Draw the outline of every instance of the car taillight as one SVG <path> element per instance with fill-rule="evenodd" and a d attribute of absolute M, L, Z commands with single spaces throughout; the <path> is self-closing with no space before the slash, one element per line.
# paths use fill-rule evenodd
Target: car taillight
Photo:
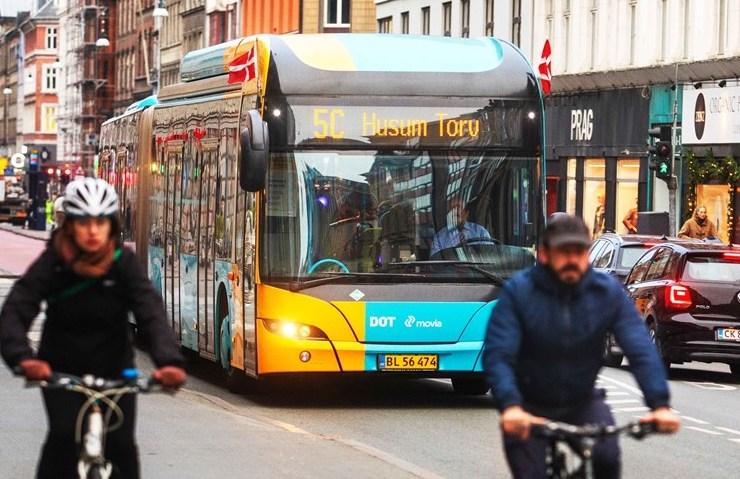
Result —
<path fill-rule="evenodd" d="M 674 309 L 686 309 L 692 306 L 692 298 L 689 289 L 681 285 L 674 284 L 667 287 L 665 291 L 666 296 L 665 301 L 667 307 Z"/>
<path fill-rule="evenodd" d="M 740 252 L 727 252 L 723 253 L 723 258 L 732 261 L 740 261 Z"/>

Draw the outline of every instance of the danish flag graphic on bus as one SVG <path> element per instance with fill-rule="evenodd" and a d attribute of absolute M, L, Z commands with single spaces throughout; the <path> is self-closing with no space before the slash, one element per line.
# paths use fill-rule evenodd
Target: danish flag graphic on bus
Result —
<path fill-rule="evenodd" d="M 239 83 L 251 80 L 256 78 L 256 42 L 245 53 L 234 58 L 228 66 L 228 84 Z"/>
<path fill-rule="evenodd" d="M 543 95 L 549 95 L 551 91 L 551 48 L 549 39 L 546 39 L 543 49 L 540 62 L 538 66 L 538 69 Z"/>

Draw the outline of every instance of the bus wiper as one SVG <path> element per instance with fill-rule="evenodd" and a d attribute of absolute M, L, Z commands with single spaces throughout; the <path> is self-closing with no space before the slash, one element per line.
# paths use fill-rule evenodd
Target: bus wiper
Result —
<path fill-rule="evenodd" d="M 295 281 L 290 283 L 289 289 L 294 292 L 313 287 L 336 282 L 340 282 L 349 278 L 362 279 L 375 278 L 392 279 L 390 278 L 407 279 L 411 278 L 416 279 L 423 278 L 423 275 L 416 273 L 410 273 L 406 274 L 398 273 L 391 273 L 387 274 L 379 273 L 366 273 L 352 272 L 348 273 L 342 272 L 335 273 L 327 273 L 331 276 L 325 276 L 304 280 Z"/>
<path fill-rule="evenodd" d="M 489 271 L 475 263 L 466 261 L 442 260 L 422 260 L 418 261 L 413 261 L 396 263 L 392 263 L 386 266 L 397 266 L 401 267 L 410 266 L 427 266 L 432 265 L 451 266 L 470 269 L 479 273 L 488 279 L 497 286 L 503 286 L 506 280 L 505 278 Z"/>

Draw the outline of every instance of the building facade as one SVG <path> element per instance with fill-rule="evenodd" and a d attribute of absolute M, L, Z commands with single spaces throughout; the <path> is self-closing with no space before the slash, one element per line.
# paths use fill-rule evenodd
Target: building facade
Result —
<path fill-rule="evenodd" d="M 202 48 L 206 45 L 205 40 L 205 24 L 206 20 L 205 11 L 205 0 L 182 0 L 184 4 L 182 9 L 183 47 L 183 55 L 188 52 Z"/>
<path fill-rule="evenodd" d="M 548 137 L 556 139 L 561 131 L 575 132 L 574 142 L 580 146 L 575 151 L 562 144 L 548 144 L 548 185 L 559 184 L 559 190 L 548 189 L 548 202 L 561 211 L 576 205 L 576 211 L 587 219 L 593 213 L 585 202 L 595 181 L 609 185 L 611 174 L 617 174 L 616 188 L 620 188 L 619 165 L 639 161 L 638 200 L 640 211 L 669 211 L 668 183 L 655 177 L 648 160 L 649 128 L 676 125 L 676 173 L 679 183 L 676 206 L 678 228 L 698 204 L 707 206 L 711 217 L 720 219 L 720 238 L 725 241 L 740 241 L 737 232 L 737 177 L 716 171 L 729 172 L 740 156 L 738 140 L 730 135 L 717 133 L 710 142 L 688 140 L 682 119 L 690 122 L 685 128 L 692 128 L 693 118 L 683 115 L 695 113 L 697 90 L 712 91 L 703 96 L 710 108 L 709 98 L 716 98 L 716 105 L 732 103 L 729 87 L 735 86 L 740 75 L 740 30 L 731 27 L 740 23 L 740 3 L 730 0 L 547 0 L 535 2 L 533 44 L 541 46 L 548 37 L 552 44 L 552 96 L 546 100 Z M 616 231 L 620 230 L 621 214 L 631 201 L 629 193 L 612 195 L 605 187 L 604 207 Z M 626 138 L 623 131 L 614 132 L 606 146 L 597 134 L 604 111 L 621 117 L 610 127 L 622 131 L 630 122 L 637 122 L 643 133 L 635 130 Z M 576 170 L 593 175 L 570 175 L 562 168 L 563 162 L 576 164 Z M 602 96 L 600 114 L 589 101 L 593 95 Z M 597 158 L 605 158 L 605 167 L 598 172 L 590 167 Z M 562 107 L 572 101 L 570 111 L 564 114 Z M 625 95 L 631 98 L 625 108 Z M 584 198 L 581 211 L 578 198 Z M 647 117 L 643 108 L 648 103 Z"/>
<path fill-rule="evenodd" d="M 238 0 L 207 0 L 205 4 L 207 45 L 214 45 L 228 41 L 239 37 L 241 33 L 239 2 Z"/>
<path fill-rule="evenodd" d="M 57 93 L 59 74 L 58 54 L 59 26 L 55 2 L 48 1 L 32 11 L 30 15 L 20 26 L 24 46 L 23 65 L 22 129 L 20 133 L 20 141 L 26 146 L 28 158 L 48 166 L 56 166 L 57 121 L 58 103 Z"/>
<path fill-rule="evenodd" d="M 3 169 L 7 166 L 9 158 L 15 153 L 21 151 L 21 146 L 18 141 L 17 127 L 18 107 L 18 79 L 19 63 L 22 58 L 20 47 L 21 32 L 18 25 L 27 18 L 29 12 L 22 12 L 16 17 L 0 17 L 0 76 L 0 91 L 3 95 L 3 104 L 0 110 L 2 117 L 0 148 L 0 163 L 2 163 Z"/>
<path fill-rule="evenodd" d="M 534 43 L 533 32 L 534 11 L 545 1 L 538 0 L 375 0 L 377 15 L 377 30 L 382 33 L 415 34 L 460 37 L 472 37 L 493 36 L 510 42 L 518 46 L 529 58 L 533 58 L 540 53 L 536 50 L 542 48 L 542 43 Z"/>
<path fill-rule="evenodd" d="M 242 35 L 250 35 L 260 33 L 269 33 L 276 34 L 289 33 L 374 32 L 376 23 L 375 6 L 374 0 L 243 0 L 241 5 Z"/>
<path fill-rule="evenodd" d="M 58 160 L 74 169 L 79 168 L 88 169 L 92 168 L 97 149 L 100 126 L 104 120 L 112 116 L 115 91 L 114 76 L 117 69 L 114 54 L 116 35 L 116 2 L 104 0 L 58 0 L 57 7 L 60 28 L 59 51 L 60 72 L 57 88 L 59 97 L 57 154 Z"/>
<path fill-rule="evenodd" d="M 181 12 L 184 4 L 184 0 L 171 0 L 166 3 L 168 12 L 168 16 L 163 19 L 160 38 L 161 46 L 161 75 L 160 80 L 162 86 L 167 86 L 178 82 L 180 74 L 180 64 L 181 60 L 184 55 L 183 48 L 183 40 L 182 19 Z"/>

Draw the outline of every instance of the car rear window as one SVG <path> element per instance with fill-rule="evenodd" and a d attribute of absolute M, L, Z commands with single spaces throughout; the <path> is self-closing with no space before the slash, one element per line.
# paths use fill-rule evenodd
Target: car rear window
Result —
<path fill-rule="evenodd" d="M 690 256 L 687 260 L 683 273 L 683 278 L 688 280 L 705 281 L 728 282 L 732 283 L 736 282 L 740 282 L 740 262 L 736 259 L 728 259 L 721 256 Z"/>
<path fill-rule="evenodd" d="M 635 246 L 623 247 L 621 250 L 619 264 L 620 269 L 631 269 L 645 252 L 648 248 L 646 247 L 648 246 L 636 245 Z"/>

